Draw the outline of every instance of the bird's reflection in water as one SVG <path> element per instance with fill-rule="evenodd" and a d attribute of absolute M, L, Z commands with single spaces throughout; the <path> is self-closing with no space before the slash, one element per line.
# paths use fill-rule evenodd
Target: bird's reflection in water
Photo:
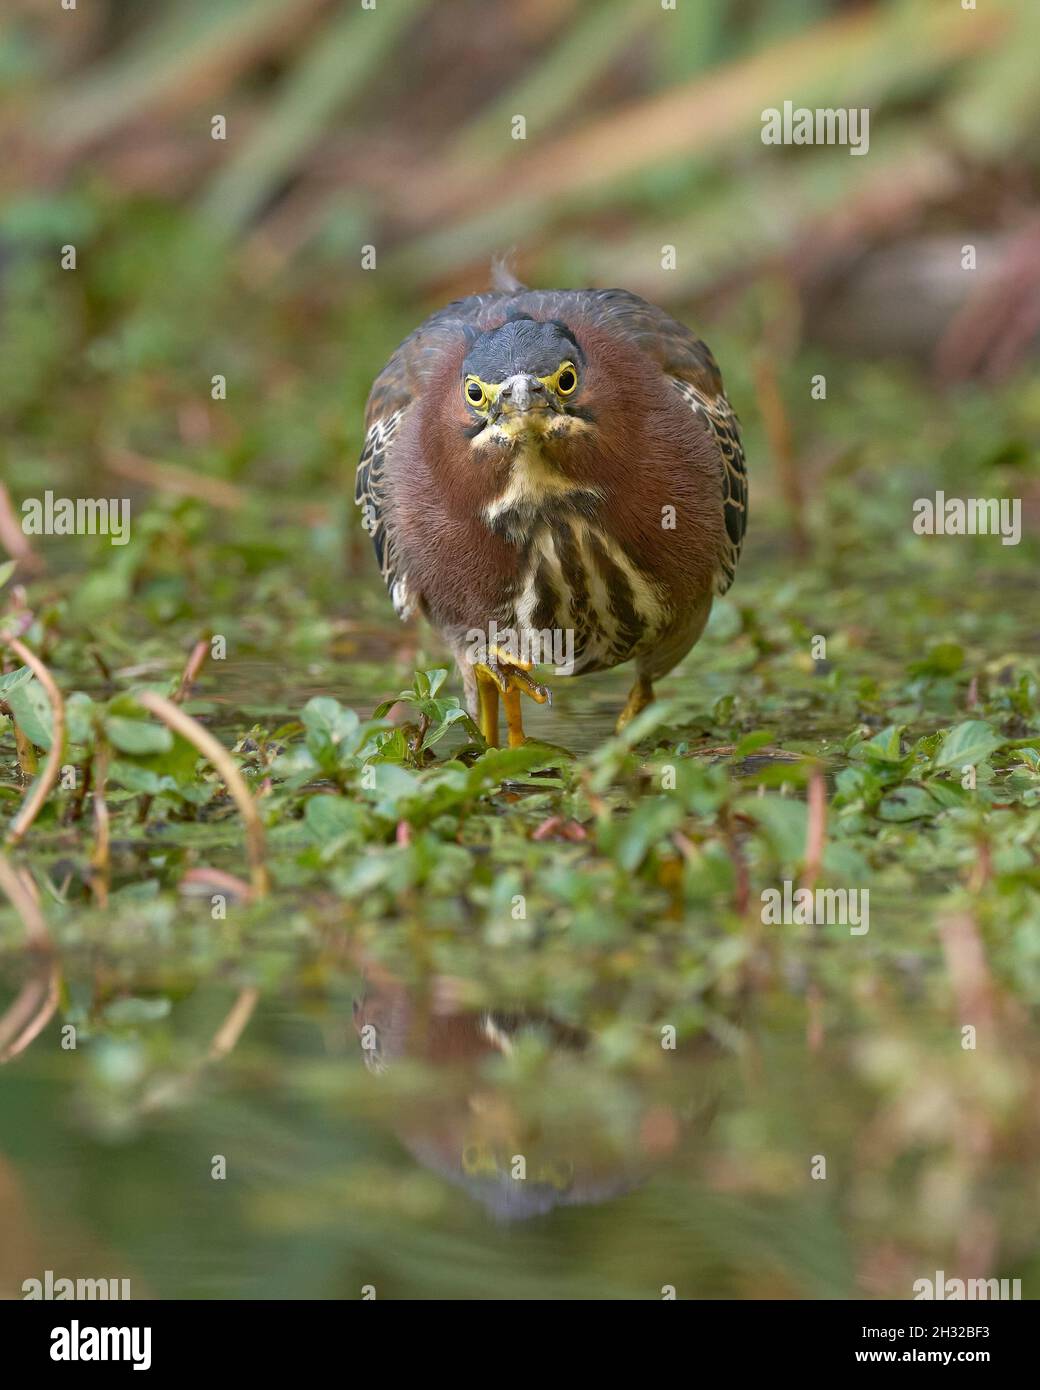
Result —
<path fill-rule="evenodd" d="M 498 1220 L 513 1221 L 543 1215 L 556 1207 L 603 1203 L 631 1191 L 645 1181 L 656 1166 L 677 1156 L 683 1136 L 706 1128 L 714 1108 L 714 1095 L 702 1086 L 694 1097 L 674 1091 L 675 1075 L 667 1077 L 668 1100 L 609 1074 L 591 1054 L 591 1035 L 537 1011 L 508 1012 L 461 1007 L 452 997 L 452 982 L 441 980 L 432 995 L 415 993 L 379 970 L 366 973 L 364 996 L 354 1004 L 354 1020 L 366 1066 L 378 1077 L 390 1073 L 397 1063 L 415 1069 L 416 1087 L 394 1103 L 393 1128 L 417 1161 L 474 1197 Z"/>

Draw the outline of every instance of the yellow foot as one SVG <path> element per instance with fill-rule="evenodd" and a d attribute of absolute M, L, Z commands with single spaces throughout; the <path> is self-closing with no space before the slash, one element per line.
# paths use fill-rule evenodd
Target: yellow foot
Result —
<path fill-rule="evenodd" d="M 521 746 L 526 740 L 522 725 L 521 696 L 526 695 L 537 703 L 551 703 L 551 693 L 548 688 L 535 682 L 529 674 L 533 663 L 509 654 L 496 647 L 490 647 L 486 662 L 474 664 L 478 685 L 478 712 L 481 731 L 488 745 L 498 746 L 498 704 L 500 692 L 506 711 L 509 747 Z"/>
<path fill-rule="evenodd" d="M 627 701 L 616 722 L 616 733 L 620 733 L 631 720 L 649 706 L 653 699 L 653 689 L 650 680 L 643 676 L 639 676 L 631 691 Z"/>

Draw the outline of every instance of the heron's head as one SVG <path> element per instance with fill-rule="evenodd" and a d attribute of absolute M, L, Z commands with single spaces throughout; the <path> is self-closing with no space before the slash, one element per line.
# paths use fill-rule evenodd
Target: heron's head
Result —
<path fill-rule="evenodd" d="M 526 315 L 517 315 L 481 335 L 471 345 L 462 364 L 459 387 L 467 416 L 466 432 L 476 447 L 511 447 L 541 439 L 558 439 L 588 427 L 591 417 L 584 391 L 585 354 L 571 330 L 561 320 L 537 321 Z"/>

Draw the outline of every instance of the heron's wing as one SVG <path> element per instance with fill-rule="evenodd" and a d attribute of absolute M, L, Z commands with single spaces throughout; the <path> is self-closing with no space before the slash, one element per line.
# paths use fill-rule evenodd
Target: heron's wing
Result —
<path fill-rule="evenodd" d="M 716 583 L 717 593 L 725 593 L 732 584 L 745 533 L 748 504 L 748 484 L 746 462 L 737 418 L 727 398 L 719 369 L 709 348 L 683 325 L 653 305 L 624 290 L 581 291 L 582 307 L 595 321 L 603 323 L 638 346 L 661 367 L 691 410 L 710 430 L 718 446 L 727 543 Z"/>
<path fill-rule="evenodd" d="M 412 607 L 407 575 L 399 559 L 388 501 L 387 459 L 407 406 L 398 406 L 379 413 L 366 415 L 366 435 L 355 478 L 355 502 L 362 510 L 362 525 L 370 534 L 380 571 L 389 591 L 395 609 L 401 618 L 409 617 Z"/>
<path fill-rule="evenodd" d="M 685 377 L 670 372 L 676 388 L 692 410 L 708 424 L 718 444 L 722 467 L 723 504 L 727 541 L 721 560 L 721 570 L 716 577 L 715 586 L 717 594 L 724 594 L 733 582 L 745 535 L 748 506 L 748 482 L 746 462 L 737 418 L 722 389 L 717 395 L 708 395 Z"/>
<path fill-rule="evenodd" d="M 355 478 L 355 502 L 362 510 L 362 524 L 371 536 L 379 568 L 399 617 L 406 618 L 413 612 L 419 596 L 409 576 L 394 524 L 393 489 L 407 486 L 407 478 L 402 476 L 397 448 L 402 424 L 421 393 L 424 375 L 453 336 L 470 331 L 468 324 L 474 313 L 465 311 L 471 302 L 465 299 L 440 310 L 404 340 L 375 380 L 365 408 L 365 438 Z"/>

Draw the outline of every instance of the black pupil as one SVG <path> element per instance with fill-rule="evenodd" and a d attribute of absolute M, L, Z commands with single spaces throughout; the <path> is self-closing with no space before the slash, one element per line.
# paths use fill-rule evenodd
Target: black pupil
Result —
<path fill-rule="evenodd" d="M 567 391 L 571 390 L 575 383 L 575 377 L 573 372 L 569 370 L 563 373 L 559 379 L 559 385 L 560 389 Z"/>
<path fill-rule="evenodd" d="M 476 383 L 472 383 L 467 387 L 467 392 L 470 400 L 474 402 L 480 401 L 483 395 L 483 389 Z"/>

